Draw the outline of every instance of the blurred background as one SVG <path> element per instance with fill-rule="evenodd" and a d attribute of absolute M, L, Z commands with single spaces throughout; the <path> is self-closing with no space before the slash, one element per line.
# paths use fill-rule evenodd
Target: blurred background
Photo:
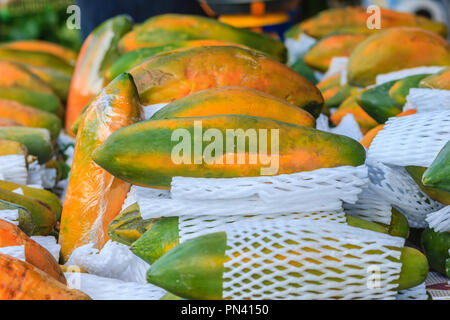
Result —
<path fill-rule="evenodd" d="M 330 7 L 339 7 L 349 5 L 367 5 L 375 4 L 401 11 L 416 13 L 449 24 L 450 10 L 449 0 L 153 0 L 54 0 L 0 0 L 0 41 L 9 41 L 25 39 L 39 39 L 55 42 L 73 49 L 79 49 L 81 42 L 87 34 L 104 20 L 118 14 L 130 14 L 136 22 L 140 22 L 153 15 L 169 12 L 201 14 L 215 17 L 220 20 L 237 26 L 279 35 L 294 23 L 314 15 L 320 11 Z M 77 4 L 81 9 L 81 30 L 67 28 L 66 21 L 70 15 L 66 9 L 73 4 Z"/>

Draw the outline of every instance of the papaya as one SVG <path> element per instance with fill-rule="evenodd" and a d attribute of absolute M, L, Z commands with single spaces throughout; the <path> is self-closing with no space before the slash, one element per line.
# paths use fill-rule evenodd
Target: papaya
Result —
<path fill-rule="evenodd" d="M 304 56 L 305 63 L 310 67 L 321 72 L 327 72 L 333 57 L 349 57 L 351 53 L 357 45 L 367 38 L 367 35 L 362 34 L 342 33 L 338 33 L 327 36 L 319 40 Z"/>
<path fill-rule="evenodd" d="M 110 134 L 122 127 L 127 126 L 141 119 L 141 109 L 136 88 L 130 74 L 122 74 L 115 79 L 98 94 L 90 103 L 83 117 L 77 136 L 73 162 L 63 209 L 61 217 L 59 240 L 61 246 L 62 260 L 66 261 L 75 248 L 88 243 L 93 243 L 96 248 L 101 248 L 109 240 L 108 233 L 108 227 L 110 223 L 119 212 L 130 188 L 129 184 L 114 177 L 93 162 L 91 158 L 92 152 L 105 141 Z"/>
<path fill-rule="evenodd" d="M 431 75 L 423 79 L 420 83 L 419 87 L 424 88 L 437 89 L 446 90 L 450 90 L 450 67 L 449 67 L 434 75 Z"/>
<path fill-rule="evenodd" d="M 406 170 L 423 192 L 427 194 L 431 198 L 436 201 L 440 202 L 446 205 L 450 205 L 450 192 L 445 191 L 430 187 L 423 186 L 422 179 L 423 175 L 427 168 L 423 167 L 415 166 L 408 166 L 404 168 L 407 169 Z"/>
<path fill-rule="evenodd" d="M 11 126 L 9 127 L 0 127 L 0 140 L 4 140 L 15 141 L 21 143 L 26 146 L 29 153 L 30 154 L 38 157 L 39 163 L 44 163 L 48 161 L 52 158 L 53 154 L 53 148 L 50 135 L 48 130 L 40 128 L 33 128 L 18 126 Z"/>
<path fill-rule="evenodd" d="M 213 47 L 197 47 L 163 53 L 148 59 L 130 71 L 136 83 L 142 103 L 147 105 L 175 100 L 195 92 L 212 87 L 237 86 L 247 87 L 268 93 L 306 110 L 316 117 L 319 115 L 323 103 L 323 99 L 319 91 L 314 85 L 291 69 L 286 66 L 259 53 L 241 48 L 229 46 L 217 46 Z"/>
<path fill-rule="evenodd" d="M 128 52 L 139 48 L 146 47 L 163 45 L 167 43 L 194 40 L 220 40 L 240 44 L 262 52 L 264 52 L 281 62 L 285 62 L 287 57 L 287 52 L 286 48 L 282 42 L 264 34 L 237 28 L 210 18 L 192 15 L 172 14 L 164 14 L 150 18 L 143 23 L 134 27 L 132 31 L 125 35 L 120 41 L 120 47 L 123 52 Z"/>
<path fill-rule="evenodd" d="M 14 203 L 9 202 L 2 200 L 0 200 L 0 214 L 2 210 L 16 210 L 18 214 L 18 219 L 15 221 L 17 222 L 20 229 L 27 235 L 32 235 L 34 230 L 34 225 L 32 216 L 29 210 L 24 207 Z M 5 220 L 0 219 L 0 223 Z"/>
<path fill-rule="evenodd" d="M 450 192 L 450 142 L 449 140 L 439 153 L 430 166 L 424 173 L 422 178 L 422 182 L 425 187 L 429 187 L 441 190 L 446 192 Z"/>
<path fill-rule="evenodd" d="M 315 85 L 318 83 L 318 79 L 316 77 L 315 71 L 308 66 L 304 61 L 303 57 L 301 57 L 295 61 L 290 67 L 299 74 L 308 80 Z"/>
<path fill-rule="evenodd" d="M 193 40 L 191 41 L 186 41 L 166 44 L 158 46 L 146 47 L 137 49 L 126 53 L 119 57 L 105 73 L 105 82 L 109 82 L 121 73 L 129 71 L 147 59 L 157 54 L 184 48 L 192 47 L 211 46 L 236 46 L 246 48 L 247 47 L 234 43 L 217 40 Z"/>
<path fill-rule="evenodd" d="M 420 74 L 406 77 L 395 82 L 393 86 L 389 90 L 389 97 L 394 101 L 396 105 L 404 106 L 407 101 L 407 97 L 409 94 L 411 88 L 418 88 L 422 79 L 426 78 L 429 74 Z"/>
<path fill-rule="evenodd" d="M 320 168 L 348 165 L 353 166 L 361 165 L 365 159 L 365 150 L 359 143 L 349 138 L 302 126 L 294 125 L 265 118 L 237 115 L 217 116 L 182 118 L 143 121 L 117 131 L 92 153 L 92 158 L 96 163 L 115 176 L 136 185 L 161 188 L 169 188 L 173 176 L 224 178 L 280 174 L 314 170 Z M 259 128 L 268 135 L 262 135 L 262 139 L 268 141 L 270 132 L 270 142 L 279 139 L 277 156 L 279 163 L 274 167 L 268 168 L 257 158 L 268 153 L 268 148 L 262 146 L 266 141 L 261 141 L 259 154 L 257 150 L 258 138 L 256 132 Z M 208 134 L 214 132 L 215 142 L 207 146 L 201 143 L 202 132 L 214 128 Z M 195 139 L 197 141 L 194 154 L 190 150 Z M 248 144 L 241 138 L 249 133 Z M 178 143 L 181 139 L 183 147 Z M 239 132 L 243 134 L 239 139 Z"/>
<path fill-rule="evenodd" d="M 446 272 L 445 268 L 446 260 L 450 258 L 449 249 L 450 251 L 450 232 L 436 232 L 431 228 L 427 228 L 422 232 L 421 239 L 421 244 L 426 256 L 427 256 L 429 263 L 432 268 L 445 276 Z"/>
<path fill-rule="evenodd" d="M 64 180 L 68 178 L 68 174 L 70 170 L 70 166 L 69 166 L 63 161 L 53 159 L 45 163 L 45 167 L 49 169 L 55 169 L 56 171 L 56 177 L 55 179 L 57 184 L 60 180 Z"/>
<path fill-rule="evenodd" d="M 4 254 L 0 254 L 0 299 L 3 300 L 92 300 L 89 296 L 80 291 L 70 288 L 58 281 L 39 269 L 28 263 Z"/>
<path fill-rule="evenodd" d="M 320 91 L 324 99 L 325 105 L 326 106 L 330 106 L 329 102 L 341 89 L 341 76 L 340 74 L 336 74 L 334 75 L 326 78 L 317 84 L 317 87 Z"/>
<path fill-rule="evenodd" d="M 52 209 L 55 213 L 57 221 L 59 219 L 61 214 L 62 208 L 61 202 L 58 196 L 51 192 L 44 189 L 40 189 L 18 184 L 13 182 L 8 181 L 0 180 L 0 188 L 8 190 L 13 191 L 20 188 L 24 195 L 44 203 Z"/>
<path fill-rule="evenodd" d="M 450 278 L 450 258 L 446 260 L 446 276 Z"/>
<path fill-rule="evenodd" d="M 53 92 L 50 86 L 20 64 L 6 61 L 0 61 L 0 73 L 6 76 L 0 78 L 0 86 L 5 87 L 22 87 L 28 89 L 32 91 L 44 93 L 48 94 L 52 94 Z"/>
<path fill-rule="evenodd" d="M 32 235 L 47 235 L 52 232 L 56 222 L 56 215 L 54 211 L 45 203 L 34 198 L 13 192 L 6 189 L 0 188 L 0 200 L 16 204 L 26 208 L 31 214 L 34 225 L 34 229 Z"/>
<path fill-rule="evenodd" d="M 334 108 L 338 108 L 344 101 L 350 97 L 355 95 L 359 92 L 359 88 L 353 87 L 347 84 L 344 85 L 339 87 L 339 88 L 332 97 L 325 101 L 325 106 L 327 109 Z"/>
<path fill-rule="evenodd" d="M 25 157 L 28 155 L 28 151 L 26 147 L 26 146 L 21 143 L 15 141 L 5 140 L 0 140 L 0 156 L 7 155 L 24 155 Z"/>
<path fill-rule="evenodd" d="M 12 120 L 24 126 L 35 128 L 44 128 L 48 130 L 52 138 L 55 139 L 58 137 L 61 130 L 62 124 L 60 118 L 53 114 L 48 112 L 44 111 L 28 106 L 22 104 L 15 101 L 9 100 L 0 99 L 0 113 L 2 117 Z"/>
<path fill-rule="evenodd" d="M 0 118 L 0 127 L 18 126 L 22 126 L 20 124 L 12 120 L 4 118 Z"/>
<path fill-rule="evenodd" d="M 209 299 L 214 300 L 227 298 L 227 292 L 223 291 L 224 283 L 233 279 L 224 278 L 225 262 L 232 263 L 235 256 L 226 255 L 227 243 L 227 236 L 225 232 L 217 232 L 200 236 L 186 241 L 171 250 L 155 262 L 147 272 L 147 281 L 163 288 L 173 294 L 188 299 Z M 398 285 L 397 289 L 402 290 L 416 286 L 426 280 L 428 272 L 428 262 L 421 252 L 412 248 L 404 247 L 401 251 L 400 259 L 395 261 L 403 264 L 397 280 Z M 303 244 L 298 248 L 299 252 L 289 251 L 284 255 L 269 258 L 283 261 L 289 258 L 285 255 L 291 254 L 296 256 L 295 263 L 291 262 L 291 268 L 302 266 L 301 251 L 314 251 Z M 263 248 L 255 249 L 250 244 L 246 252 L 248 258 L 257 257 L 261 258 L 268 254 Z M 323 274 L 320 264 L 313 263 L 308 272 L 315 275 Z M 240 274 L 243 282 L 255 280 L 257 276 L 245 272 Z M 298 288 L 305 281 L 300 274 L 293 272 L 293 276 L 299 277 L 299 282 L 293 287 Z M 293 235 L 289 243 L 298 243 Z M 338 276 L 330 281 L 342 282 Z M 280 286 L 277 290 L 284 291 L 285 287 Z M 267 268 L 265 272 L 269 273 L 274 272 Z M 311 285 L 311 281 L 307 281 L 304 285 Z M 375 254 L 368 251 L 368 255 Z M 349 247 L 354 247 L 353 243 Z"/>
<path fill-rule="evenodd" d="M 355 217 L 350 215 L 346 215 L 346 221 L 348 225 L 377 232 L 388 234 L 394 236 L 401 237 L 407 239 L 409 234 L 409 225 L 408 221 L 404 215 L 397 210 L 393 208 L 392 211 L 391 221 L 389 225 L 384 224 L 376 222 L 372 222 L 361 219 Z"/>
<path fill-rule="evenodd" d="M 432 32 L 417 28 L 400 27 L 388 29 L 372 35 L 362 42 L 355 48 L 350 56 L 347 69 L 347 77 L 349 84 L 360 87 L 364 87 L 375 84 L 377 75 L 396 71 L 409 68 L 428 66 L 450 66 L 450 46 L 444 38 Z"/>
<path fill-rule="evenodd" d="M 132 28 L 132 19 L 128 16 L 120 15 L 107 20 L 90 33 L 84 42 L 80 51 L 73 76 L 69 92 L 66 110 L 65 127 L 68 134 L 72 134 L 71 128 L 74 122 L 83 109 L 100 91 L 103 87 L 103 77 L 105 72 L 120 55 L 118 48 L 118 42 L 121 37 Z"/>
<path fill-rule="evenodd" d="M 196 117 L 201 116 L 226 115 L 236 114 L 262 117 L 290 123 L 310 127 L 315 127 L 315 121 L 314 117 L 304 110 L 290 104 L 285 101 L 262 92 L 253 89 L 242 87 L 221 87 L 203 90 L 174 101 L 158 111 L 151 117 L 151 120 L 157 120 L 171 118 Z"/>
<path fill-rule="evenodd" d="M 315 38 L 321 38 L 333 33 L 338 32 L 355 33 L 368 34 L 380 31 L 376 28 L 368 29 L 367 24 L 374 12 L 367 12 L 365 7 L 355 7 L 335 8 L 322 11 L 314 17 L 307 19 L 301 23 L 294 26 L 287 31 L 285 35 L 288 38 L 297 38 L 303 32 Z M 447 28 L 445 24 L 420 16 L 402 12 L 391 10 L 384 8 L 380 8 L 380 15 L 381 27 L 383 30 L 388 28 L 404 26 L 405 27 L 416 27 L 435 32 L 444 37 L 447 37 Z"/>
<path fill-rule="evenodd" d="M 367 133 L 370 130 L 378 125 L 378 122 L 374 119 L 361 108 L 357 101 L 358 94 L 354 94 L 354 95 L 347 98 L 331 116 L 330 119 L 335 126 L 339 125 L 342 119 L 348 114 L 352 114 L 359 125 L 361 130 L 363 134 Z"/>
<path fill-rule="evenodd" d="M 28 70 L 37 76 L 44 81 L 51 87 L 53 91 L 62 101 L 66 101 L 68 96 L 70 86 L 72 78 L 71 75 L 68 75 L 54 69 L 48 68 L 38 67 L 27 65 Z"/>
<path fill-rule="evenodd" d="M 75 64 L 77 57 L 77 53 L 70 49 L 54 43 L 41 40 L 21 40 L 1 44 L 1 48 L 2 47 L 18 50 L 44 52 L 56 56 L 61 59 L 65 60 L 68 64 L 73 65 Z"/>

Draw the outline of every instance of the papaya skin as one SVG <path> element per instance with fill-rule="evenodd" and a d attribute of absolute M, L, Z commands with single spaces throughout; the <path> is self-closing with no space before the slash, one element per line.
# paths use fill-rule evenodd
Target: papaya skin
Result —
<path fill-rule="evenodd" d="M 239 114 L 244 115 L 263 117 L 271 119 L 309 127 L 315 127 L 315 121 L 314 117 L 304 110 L 297 107 L 277 98 L 253 89 L 241 87 L 221 87 L 203 90 L 192 94 L 173 102 L 156 112 L 151 118 L 153 120 L 178 117 L 190 117 Z"/>
<path fill-rule="evenodd" d="M 236 47 L 228 46 L 215 46 L 213 47 L 202 47 L 188 48 L 160 54 L 148 59 L 130 71 L 136 83 L 142 103 L 146 105 L 171 101 L 179 99 L 192 93 L 213 87 L 238 86 L 252 88 L 273 95 L 310 112 L 314 117 L 318 116 L 323 104 L 323 98 L 318 89 L 310 82 L 288 67 L 257 52 Z"/>
<path fill-rule="evenodd" d="M 333 34 L 319 40 L 304 56 L 304 60 L 307 65 L 312 68 L 325 73 L 329 67 L 333 57 L 349 57 L 354 48 L 360 43 L 367 38 L 367 35 L 359 34 L 344 33 L 342 34 Z"/>
<path fill-rule="evenodd" d="M 19 260 L 4 254 L 0 254 L 0 299 L 3 300 L 92 300 L 89 296 L 75 289 L 71 289 L 30 264 Z"/>
<path fill-rule="evenodd" d="M 57 138 L 61 130 L 62 124 L 60 118 L 55 115 L 51 113 L 34 108 L 20 103 L 15 101 L 9 100 L 0 99 L 0 113 L 3 118 L 7 118 L 16 122 L 24 126 L 36 128 L 43 128 L 48 129 L 53 139 Z"/>
<path fill-rule="evenodd" d="M 409 236 L 409 224 L 407 218 L 397 210 L 394 207 L 392 210 L 391 222 L 389 226 L 388 227 L 388 233 L 393 236 L 401 237 L 407 239 Z"/>
<path fill-rule="evenodd" d="M 414 180 L 421 190 L 434 200 L 446 205 L 450 205 L 450 192 L 448 192 L 434 188 L 423 186 L 422 179 L 424 172 L 428 169 L 425 167 L 412 166 L 408 166 L 404 168 Z"/>
<path fill-rule="evenodd" d="M 38 67 L 33 66 L 29 65 L 26 65 L 27 69 L 37 76 L 51 87 L 53 91 L 62 101 L 66 101 L 68 96 L 70 86 L 72 77 L 71 76 L 50 68 Z"/>
<path fill-rule="evenodd" d="M 73 163 L 69 178 L 69 182 L 61 218 L 59 241 L 61 246 L 62 258 L 65 262 L 74 249 L 82 245 L 92 242 L 96 248 L 101 248 L 109 240 L 108 231 L 109 224 L 118 214 L 130 188 L 129 184 L 112 176 L 92 161 L 91 154 L 99 145 L 103 143 L 110 134 L 141 119 L 141 109 L 137 92 L 130 74 L 122 74 L 101 91 L 91 102 L 83 117 L 77 136 Z"/>
<path fill-rule="evenodd" d="M 4 140 L 0 140 L 0 156 L 5 155 L 24 155 L 25 157 L 28 155 L 28 151 L 26 147 L 21 143 L 14 141 Z"/>
<path fill-rule="evenodd" d="M 450 67 L 434 75 L 429 76 L 425 78 L 421 81 L 419 86 L 422 88 L 438 89 L 443 90 L 450 90 Z"/>
<path fill-rule="evenodd" d="M 162 45 L 173 42 L 196 40 L 219 40 L 231 42 L 243 45 L 268 54 L 282 62 L 286 62 L 287 50 L 283 43 L 267 35 L 233 27 L 229 25 L 210 18 L 192 15 L 172 14 L 164 14 L 150 18 L 143 23 L 134 27 L 132 31 L 125 35 L 120 41 L 120 48 L 122 52 L 128 52 L 139 48 Z"/>
<path fill-rule="evenodd" d="M 8 75 L 0 78 L 0 86 L 7 87 L 13 87 L 17 86 L 29 89 L 35 91 L 50 94 L 54 93 L 50 86 L 23 66 L 17 63 L 5 61 L 0 61 L 0 74 Z"/>
<path fill-rule="evenodd" d="M 431 268 L 437 271 L 443 275 L 446 276 L 445 266 L 446 260 L 450 258 L 449 249 L 450 251 L 450 232 L 436 232 L 430 228 L 425 228 L 421 236 L 421 244 L 424 251 L 428 259 Z"/>
<path fill-rule="evenodd" d="M 83 109 L 100 91 L 103 87 L 103 79 L 104 73 L 120 55 L 117 46 L 119 39 L 127 32 L 131 30 L 132 24 L 131 18 L 127 16 L 121 15 L 107 20 L 95 29 L 85 40 L 80 51 L 73 76 L 67 101 L 65 124 L 66 131 L 69 135 L 73 135 L 71 128 L 74 122 Z"/>
<path fill-rule="evenodd" d="M 397 290 L 403 290 L 411 288 L 423 283 L 426 279 L 429 271 L 428 262 L 427 258 L 419 251 L 413 248 L 409 247 L 403 247 L 400 260 L 402 264 L 401 272 L 400 273 L 400 277 L 398 280 L 398 286 Z"/>
<path fill-rule="evenodd" d="M 379 32 L 379 29 L 371 29 L 367 28 L 367 21 L 374 12 L 367 12 L 366 8 L 358 6 L 359 7 L 349 7 L 325 10 L 319 13 L 319 14 L 296 25 L 290 29 L 285 34 L 287 38 L 298 38 L 303 31 L 314 38 L 321 38 L 335 32 L 346 32 L 367 34 Z M 400 12 L 384 8 L 380 8 L 382 25 L 382 29 L 404 26 L 417 27 L 435 32 L 444 37 L 447 37 L 447 28 L 445 24 L 438 22 L 419 16 L 407 13 Z"/>
<path fill-rule="evenodd" d="M 169 188 L 173 176 L 221 178 L 260 176 L 263 165 L 257 160 L 255 164 L 249 164 L 248 153 L 252 146 L 246 143 L 245 154 L 240 154 L 247 160 L 240 163 L 227 161 L 225 152 L 236 154 L 236 142 L 233 150 L 226 151 L 226 129 L 241 129 L 245 131 L 249 129 L 266 129 L 269 135 L 272 129 L 279 129 L 279 161 L 278 170 L 270 174 L 280 174 L 314 170 L 320 168 L 346 165 L 357 166 L 363 164 L 365 159 L 365 150 L 360 144 L 346 137 L 323 132 L 315 129 L 281 122 L 265 118 L 236 115 L 229 116 L 220 116 L 181 118 L 143 121 L 119 130 L 112 135 L 98 148 L 93 152 L 92 157 L 96 163 L 119 178 L 136 185 L 160 188 Z M 177 129 L 185 129 L 189 134 L 186 141 L 192 146 L 193 133 L 196 122 L 201 123 L 203 132 L 210 128 L 216 129 L 223 135 L 222 148 L 224 155 L 220 154 L 208 164 L 204 162 L 200 165 L 194 163 L 192 154 L 188 163 L 182 163 L 175 165 L 171 156 L 173 149 L 180 141 L 171 141 L 172 132 Z M 272 139 L 267 136 L 268 142 Z"/>
<path fill-rule="evenodd" d="M 446 192 L 450 192 L 450 142 L 449 140 L 439 153 L 430 166 L 424 173 L 422 178 L 422 182 L 425 187 L 429 187 L 438 189 Z"/>
<path fill-rule="evenodd" d="M 404 69 L 425 66 L 446 66 L 450 65 L 450 47 L 446 40 L 438 35 L 429 31 L 417 28 L 400 27 L 385 30 L 371 36 L 358 45 L 353 51 L 349 59 L 347 74 L 347 78 L 350 85 L 361 87 L 366 87 L 375 83 L 377 75 L 396 71 Z M 422 52 L 427 52 L 426 56 Z"/>
<path fill-rule="evenodd" d="M 64 284 L 66 284 L 66 279 L 55 258 L 43 247 L 29 237 L 15 225 L 4 220 L 0 220 L 0 247 L 17 246 L 24 245 L 25 251 L 25 258 L 27 262 L 43 271 L 55 279 Z"/>

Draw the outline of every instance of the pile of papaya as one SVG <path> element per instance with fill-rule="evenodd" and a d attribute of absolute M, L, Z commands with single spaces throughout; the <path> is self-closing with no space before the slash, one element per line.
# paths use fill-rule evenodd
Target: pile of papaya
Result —
<path fill-rule="evenodd" d="M 286 44 L 268 35 L 234 27 L 214 19 L 192 15 L 170 14 L 158 15 L 136 25 L 129 16 L 122 15 L 106 20 L 87 37 L 78 54 L 55 44 L 33 41 L 0 44 L 0 131 L 0 156 L 22 155 L 27 169 L 33 162 L 57 172 L 57 181 L 66 183 L 62 194 L 0 176 L 0 272 L 0 299 L 96 299 L 79 290 L 68 287 L 64 272 L 75 254 L 88 247 L 101 252 L 112 242 L 148 263 L 147 283 L 165 290 L 172 299 L 230 299 L 224 284 L 234 280 L 227 277 L 242 255 L 230 254 L 231 236 L 226 233 L 229 223 L 220 219 L 214 231 L 183 241 L 181 221 L 187 217 L 182 205 L 178 215 L 149 217 L 135 198 L 130 204 L 131 190 L 140 188 L 154 194 L 174 195 L 174 182 L 178 177 L 208 181 L 232 182 L 240 178 L 256 181 L 265 176 L 296 177 L 300 174 L 320 174 L 323 170 L 368 168 L 370 147 L 392 118 L 413 117 L 427 112 L 410 106 L 414 90 L 424 90 L 444 99 L 450 87 L 450 50 L 446 25 L 419 16 L 381 9 L 381 28 L 368 30 L 366 22 L 370 15 L 362 6 L 325 11 L 289 29 L 285 34 Z M 389 205 L 388 219 L 380 222 L 373 211 L 363 219 L 341 203 L 342 220 L 333 222 L 304 219 L 311 224 L 330 223 L 345 227 L 348 237 L 344 247 L 349 250 L 361 250 L 364 237 L 404 244 L 385 248 L 390 253 L 380 258 L 380 251 L 367 249 L 359 259 L 363 269 L 373 259 L 385 259 L 393 270 L 389 286 L 381 290 L 380 297 L 395 298 L 398 292 L 424 290 L 429 269 L 447 276 L 450 262 L 450 229 L 437 231 L 430 227 L 418 227 L 408 211 L 380 194 L 374 200 Z M 278 286 L 263 280 L 258 285 L 274 287 L 280 296 L 301 298 L 302 287 L 311 286 L 308 298 L 321 297 L 320 284 L 307 278 L 333 271 L 337 276 L 324 279 L 334 284 L 333 290 L 346 291 L 341 274 L 352 273 L 344 262 L 351 254 L 340 256 L 334 245 L 303 245 L 293 229 L 287 244 L 297 247 L 274 258 L 280 266 L 276 271 L 270 263 L 263 273 L 272 274 L 291 268 L 299 285 L 293 285 L 280 278 Z M 394 170 L 404 170 L 409 182 L 443 212 L 450 203 L 450 145 L 448 128 L 442 128 L 441 151 L 431 156 L 428 166 L 406 165 Z M 260 280 L 248 270 L 272 258 L 270 241 L 253 243 L 251 235 L 245 239 L 248 271 L 237 272 L 245 284 Z M 59 261 L 31 238 L 37 236 L 55 237 L 60 249 Z M 335 133 L 350 116 L 362 139 Z M 287 44 L 307 38 L 316 43 L 297 54 Z M 68 159 L 60 142 L 62 136 L 73 141 L 73 155 Z M 24 246 L 24 257 L 3 254 L 1 248 Z M 313 253 L 338 261 L 334 269 L 314 260 Z M 277 226 L 277 219 L 298 219 L 298 211 L 266 218 Z M 267 173 L 267 157 L 277 155 L 277 170 Z M 365 297 L 358 291 L 334 295 L 330 298 Z M 244 139 L 225 140 L 230 132 L 245 132 Z M 265 145 L 252 139 L 252 132 L 271 141 Z M 321 181 L 318 193 L 326 203 L 328 191 L 319 192 L 329 181 Z M 253 226 L 245 219 L 236 223 L 236 229 Z M 229 216 L 238 215 L 251 219 L 256 216 L 230 210 Z M 237 192 L 249 194 L 245 184 L 237 186 Z M 308 275 L 295 271 L 309 263 Z M 217 193 L 212 196 L 226 203 L 226 196 Z M 287 62 L 292 55 L 298 57 L 292 65 Z M 341 177 L 338 185 L 352 182 Z M 147 199 L 157 206 L 159 199 Z M 238 203 L 239 197 L 227 200 Z M 325 117 L 328 130 L 322 126 Z M 274 245 L 281 250 L 283 242 Z"/>

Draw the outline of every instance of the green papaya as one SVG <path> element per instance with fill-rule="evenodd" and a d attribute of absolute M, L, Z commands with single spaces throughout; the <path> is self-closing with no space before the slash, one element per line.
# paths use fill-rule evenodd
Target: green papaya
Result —
<path fill-rule="evenodd" d="M 450 192 L 431 187 L 427 187 L 422 183 L 422 179 L 423 175 L 428 168 L 416 166 L 408 166 L 404 168 L 407 169 L 406 170 L 423 192 L 425 192 L 428 196 L 434 200 L 442 203 L 446 205 L 450 205 Z"/>
<path fill-rule="evenodd" d="M 304 61 L 303 57 L 301 57 L 295 61 L 290 67 L 299 74 L 308 80 L 315 85 L 319 82 L 316 76 L 315 71 L 308 66 Z"/>
<path fill-rule="evenodd" d="M 432 228 L 427 228 L 422 232 L 421 239 L 421 244 L 424 251 L 428 259 L 430 266 L 435 270 L 444 275 L 446 275 L 445 264 L 446 264 L 446 260 L 450 258 L 449 249 L 450 251 L 450 232 L 435 232 Z"/>
<path fill-rule="evenodd" d="M 34 231 L 34 227 L 33 218 L 29 210 L 24 207 L 17 204 L 2 200 L 0 200 L 0 213 L 1 215 L 1 210 L 17 210 L 18 214 L 18 220 L 17 220 L 19 228 L 29 236 L 31 236 L 32 235 Z"/>
<path fill-rule="evenodd" d="M 439 153 L 433 162 L 430 166 L 424 173 L 422 178 L 422 182 L 424 186 L 438 189 L 446 192 L 450 192 L 450 142 L 449 140 Z"/>

